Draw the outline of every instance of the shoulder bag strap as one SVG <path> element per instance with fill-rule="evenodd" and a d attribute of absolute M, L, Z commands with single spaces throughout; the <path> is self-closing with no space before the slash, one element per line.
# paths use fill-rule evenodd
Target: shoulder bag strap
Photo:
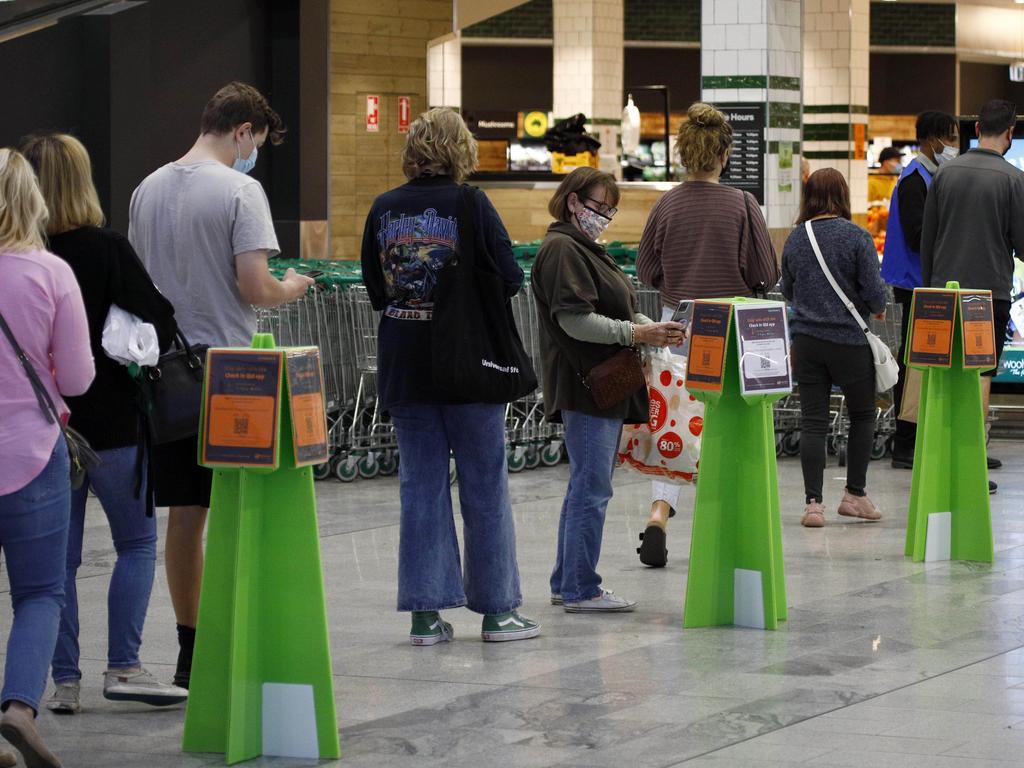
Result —
<path fill-rule="evenodd" d="M 869 331 L 868 326 L 857 311 L 854 304 L 836 282 L 823 257 L 819 246 L 813 231 L 812 225 L 810 220 L 805 222 L 805 230 L 818 262 L 825 276 L 833 289 L 859 326 L 866 335 Z"/>
<path fill-rule="evenodd" d="M 0 313 L 0 326 L 21 363 L 30 381 L 41 410 L 49 423 L 60 423 L 59 414 L 48 392 L 42 383 L 27 356 L 14 336 L 2 313 Z"/>

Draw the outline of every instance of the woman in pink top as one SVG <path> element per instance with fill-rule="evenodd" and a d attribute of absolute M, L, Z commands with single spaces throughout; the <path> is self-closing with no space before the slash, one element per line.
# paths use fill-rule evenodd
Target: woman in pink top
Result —
<path fill-rule="evenodd" d="M 0 333 L 0 547 L 5 555 L 15 616 L 8 641 L 3 687 L 0 693 L 0 734 L 21 752 L 27 765 L 59 768 L 60 762 L 46 747 L 34 725 L 56 641 L 64 593 L 64 571 L 70 511 L 69 458 L 59 426 L 46 421 L 27 374 L 6 336 Z M 14 150 L 0 149 L 0 274 L 0 313 L 65 420 L 68 414 L 62 395 L 80 395 L 88 389 L 94 375 L 85 310 L 78 284 L 69 265 L 43 249 L 43 227 L 48 213 L 29 162 Z M 16 765 L 12 754 L 0 751 L 0 765 Z"/>
<path fill-rule="evenodd" d="M 779 279 L 778 263 L 760 207 L 752 194 L 718 183 L 729 162 L 734 132 L 724 113 L 708 104 L 697 102 L 688 109 L 688 120 L 679 128 L 676 147 L 687 174 L 685 182 L 663 195 L 652 208 L 639 245 L 636 268 L 639 279 L 659 290 L 663 307 L 662 321 L 670 318 L 683 299 L 704 299 L 752 296 L 759 287 L 769 291 Z M 642 563 L 651 567 L 663 567 L 667 561 L 666 530 L 668 518 L 674 514 L 680 487 L 655 480 L 652 490 L 652 513 L 637 550 Z"/>

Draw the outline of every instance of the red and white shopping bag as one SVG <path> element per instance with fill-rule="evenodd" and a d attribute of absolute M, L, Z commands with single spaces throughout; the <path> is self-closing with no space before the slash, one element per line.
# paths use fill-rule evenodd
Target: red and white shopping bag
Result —
<path fill-rule="evenodd" d="M 647 357 L 645 368 L 650 400 L 649 421 L 645 424 L 624 426 L 617 455 L 620 463 L 641 473 L 679 482 L 694 482 L 697 474 L 703 425 L 704 406 L 684 389 L 686 357 L 671 354 L 666 348 L 654 352 Z"/>

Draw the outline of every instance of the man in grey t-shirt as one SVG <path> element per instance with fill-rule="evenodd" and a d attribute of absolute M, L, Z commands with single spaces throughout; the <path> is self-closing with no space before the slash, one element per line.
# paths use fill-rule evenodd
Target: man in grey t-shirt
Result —
<path fill-rule="evenodd" d="M 249 346 L 256 329 L 255 307 L 273 307 L 300 297 L 314 281 L 289 269 L 282 281 L 272 277 L 267 259 L 280 252 L 267 199 L 259 182 L 246 175 L 255 165 L 259 147 L 267 140 L 280 144 L 284 131 L 281 120 L 258 90 L 237 81 L 219 90 L 203 109 L 200 136 L 186 155 L 149 175 L 135 191 L 131 199 L 129 238 L 159 288 L 173 304 L 178 325 L 190 343 L 220 346 Z M 175 684 L 188 689 L 203 565 L 202 537 L 209 503 L 212 472 L 197 465 L 197 437 L 153 448 L 153 478 L 157 506 L 171 507 L 166 537 L 166 573 L 178 625 L 180 647 Z"/>

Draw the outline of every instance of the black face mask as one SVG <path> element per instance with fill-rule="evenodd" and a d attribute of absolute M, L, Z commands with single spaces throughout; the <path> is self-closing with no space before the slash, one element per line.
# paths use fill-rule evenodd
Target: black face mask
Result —
<path fill-rule="evenodd" d="M 727 156 L 722 166 L 720 177 L 724 178 L 728 176 L 728 171 L 731 159 L 731 155 Z"/>

